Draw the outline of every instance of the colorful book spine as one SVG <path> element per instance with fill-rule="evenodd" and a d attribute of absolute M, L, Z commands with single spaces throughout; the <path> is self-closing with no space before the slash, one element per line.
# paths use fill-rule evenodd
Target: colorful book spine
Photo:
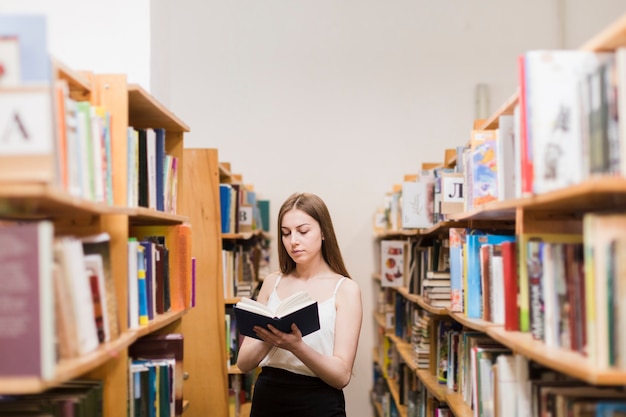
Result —
<path fill-rule="evenodd" d="M 149 320 L 148 315 L 148 307 L 147 292 L 145 259 L 144 254 L 144 247 L 139 244 L 137 252 L 137 272 L 138 286 L 139 308 L 139 324 L 144 325 L 148 324 Z"/>

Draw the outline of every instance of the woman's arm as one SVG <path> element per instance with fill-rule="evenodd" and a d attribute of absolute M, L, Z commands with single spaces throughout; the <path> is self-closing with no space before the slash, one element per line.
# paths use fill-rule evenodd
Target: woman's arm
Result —
<path fill-rule="evenodd" d="M 362 320 L 362 302 L 360 289 L 355 281 L 350 279 L 343 282 L 337 294 L 336 303 L 337 314 L 336 316 L 334 350 L 332 356 L 324 355 L 316 351 L 304 343 L 300 332 L 296 326 L 292 325 L 292 334 L 283 333 L 273 328 L 271 332 L 261 328 L 258 329 L 260 335 L 272 345 L 291 351 L 297 357 L 320 378 L 330 385 L 338 389 L 343 389 L 350 381 L 358 344 Z"/>
<path fill-rule="evenodd" d="M 237 365 L 240 370 L 245 373 L 255 369 L 263 358 L 269 353 L 273 346 L 270 344 L 260 340 L 246 336 L 243 341 L 239 349 L 237 360 Z M 275 284 L 278 277 L 278 273 L 272 273 L 265 278 L 262 284 L 257 300 L 258 301 L 263 304 L 267 304 L 270 295 L 273 290 Z"/>

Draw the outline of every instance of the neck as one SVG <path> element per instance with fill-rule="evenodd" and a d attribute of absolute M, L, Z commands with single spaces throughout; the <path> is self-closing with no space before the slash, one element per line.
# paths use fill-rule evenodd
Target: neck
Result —
<path fill-rule="evenodd" d="M 312 265 L 307 266 L 303 265 L 297 265 L 293 275 L 297 278 L 307 280 L 321 276 L 333 274 L 333 272 L 325 263 L 321 265 L 310 266 Z"/>

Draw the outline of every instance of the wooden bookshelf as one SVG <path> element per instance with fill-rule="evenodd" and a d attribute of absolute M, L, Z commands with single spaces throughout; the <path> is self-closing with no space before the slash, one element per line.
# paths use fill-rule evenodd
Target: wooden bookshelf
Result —
<path fill-rule="evenodd" d="M 127 200 L 127 128 L 133 125 L 149 128 L 164 127 L 166 131 L 166 152 L 179 158 L 179 168 L 183 169 L 183 134 L 190 129 L 142 88 L 127 85 L 125 74 L 97 74 L 87 71 L 76 71 L 56 60 L 52 60 L 53 78 L 68 83 L 70 98 L 103 107 L 110 113 L 111 167 L 114 173 L 111 185 L 113 204 L 96 202 L 72 195 L 64 189 L 56 179 L 56 172 L 49 171 L 43 176 L 36 176 L 48 167 L 43 165 L 33 177 L 14 181 L 3 171 L 0 175 L 0 218 L 4 221 L 27 221 L 47 219 L 53 222 L 56 235 L 84 236 L 106 232 L 110 235 L 111 273 L 114 279 L 116 301 L 121 335 L 109 342 L 100 344 L 96 350 L 80 356 L 58 361 L 52 379 L 0 377 L 0 393 L 14 395 L 40 393 L 76 378 L 97 379 L 103 381 L 103 416 L 108 417 L 127 415 L 128 399 L 128 347 L 141 337 L 152 334 L 179 332 L 188 310 L 174 311 L 155 316 L 146 326 L 128 329 L 128 255 L 127 242 L 134 227 L 145 225 L 169 227 L 189 223 L 189 217 L 181 213 L 166 213 L 151 209 L 134 207 Z M 200 349 L 186 353 L 185 366 L 199 356 L 203 359 L 206 345 Z M 179 175 L 177 194 L 178 201 L 185 199 L 184 179 Z M 191 393 L 198 375 L 193 383 L 185 383 L 185 395 Z M 169 249 L 180 257 L 178 245 L 172 244 Z M 207 304 L 205 295 L 200 295 L 202 304 Z M 207 415 L 207 408 L 196 415 Z M 186 398 L 189 410 L 193 407 Z"/>
<path fill-rule="evenodd" d="M 452 227 L 507 230 L 514 230 L 516 234 L 541 232 L 546 233 L 581 233 L 584 214 L 591 212 L 623 211 L 626 206 L 626 178 L 606 175 L 589 178 L 581 183 L 538 195 L 487 203 L 465 212 L 448 216 L 448 220 L 436 224 L 429 228 L 412 231 L 375 231 L 374 242 L 385 239 L 406 237 L 417 241 L 437 239 L 445 234 Z M 415 306 L 439 317 L 448 317 L 460 324 L 466 329 L 481 332 L 513 352 L 547 368 L 567 376 L 595 386 L 623 386 L 626 382 L 626 371 L 613 368 L 600 369 L 587 355 L 566 349 L 548 347 L 543 341 L 534 339 L 530 332 L 506 331 L 502 325 L 479 319 L 469 319 L 463 313 L 451 312 L 446 309 L 433 309 L 419 296 L 411 293 L 405 288 L 397 288 L 395 294 Z M 385 317 L 374 311 L 374 326 L 385 329 L 383 334 L 392 341 L 403 362 L 409 366 L 434 398 L 448 405 L 456 417 L 474 415 L 473 409 L 464 402 L 462 395 L 438 383 L 433 367 L 433 350 L 434 320 L 431 320 L 431 369 L 415 369 L 410 344 L 394 335 L 394 330 L 385 328 Z M 612 51 L 619 47 L 626 47 L 626 14 L 583 45 L 580 49 L 592 51 Z M 477 129 L 497 129 L 499 116 L 512 115 L 519 102 L 519 92 L 515 91 L 488 119 L 478 121 L 472 128 Z M 372 275 L 375 286 L 380 287 L 380 274 L 376 272 Z M 383 364 L 384 358 L 377 358 L 375 363 Z M 377 355 L 380 349 L 375 347 L 374 351 Z M 379 413 L 374 403 L 375 412 Z"/>

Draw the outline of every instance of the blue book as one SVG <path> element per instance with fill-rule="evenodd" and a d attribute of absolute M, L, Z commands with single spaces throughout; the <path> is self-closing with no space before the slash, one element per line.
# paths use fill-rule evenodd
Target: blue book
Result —
<path fill-rule="evenodd" d="M 154 318 L 155 308 L 155 298 L 154 300 L 155 286 L 154 278 L 155 270 L 155 253 L 154 242 L 148 240 L 140 241 L 140 245 L 144 248 L 145 272 L 145 282 L 147 306 L 147 311 L 148 319 L 151 320 Z"/>
<path fill-rule="evenodd" d="M 161 128 L 155 128 L 154 130 L 156 134 L 156 204 L 156 209 L 159 211 L 164 211 L 165 179 L 165 129 Z"/>
<path fill-rule="evenodd" d="M 0 37 L 5 38 L 16 38 L 19 44 L 19 58 L 20 82 L 26 84 L 33 84 L 47 83 L 52 80 L 52 68 L 47 45 L 47 20 L 45 15 L 41 14 L 0 14 Z"/>
<path fill-rule="evenodd" d="M 145 250 L 143 246 L 139 244 L 137 254 L 137 268 L 138 290 L 138 298 L 139 320 L 139 325 L 144 325 L 148 324 L 149 320 L 148 315 L 147 298 L 147 294 L 145 268 Z"/>
<path fill-rule="evenodd" d="M 626 414 L 626 401 L 617 401 L 601 400 L 596 404 L 596 408 L 595 417 L 607 417 L 620 416 Z"/>
<path fill-rule="evenodd" d="M 220 201 L 221 223 L 221 233 L 230 233 L 230 223 L 231 201 L 231 186 L 228 184 L 220 184 Z"/>
<path fill-rule="evenodd" d="M 464 308 L 465 314 L 468 318 L 482 319 L 482 290 L 480 260 L 480 247 L 485 244 L 498 244 L 507 241 L 515 241 L 515 235 L 506 235 L 486 234 L 476 230 L 468 230 L 466 238 L 467 273 L 465 291 L 465 304 Z"/>

